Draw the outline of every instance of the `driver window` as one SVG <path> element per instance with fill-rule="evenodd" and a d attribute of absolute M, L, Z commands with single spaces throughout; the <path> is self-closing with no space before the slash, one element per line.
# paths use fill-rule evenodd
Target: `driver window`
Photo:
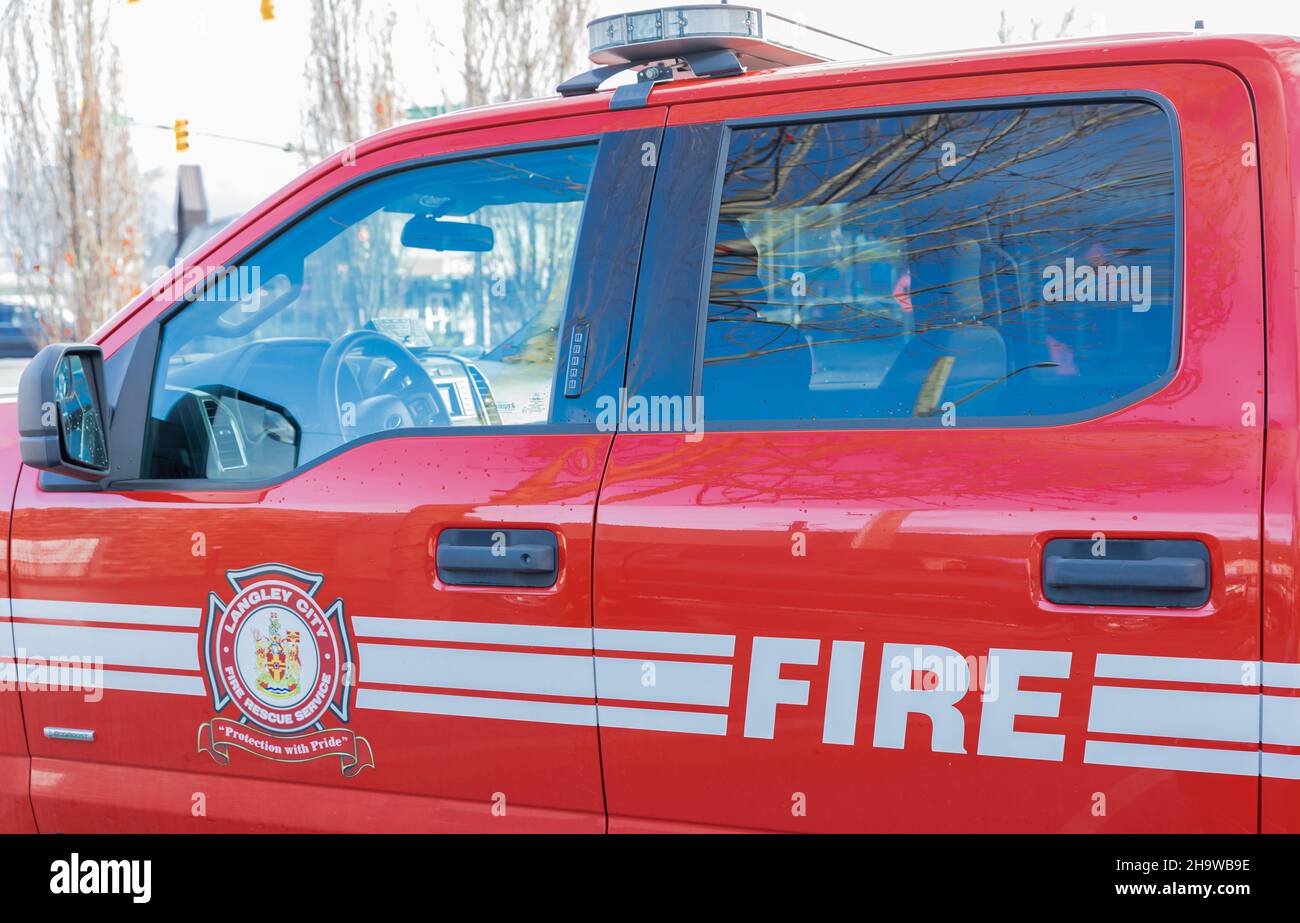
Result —
<path fill-rule="evenodd" d="M 143 477 L 160 479 L 258 480 L 276 477 L 350 442 L 389 430 L 543 424 L 549 421 L 558 342 L 595 145 L 585 145 L 446 163 L 404 170 L 358 186 L 326 202 L 230 271 L 216 275 L 164 324 L 154 376 Z"/>

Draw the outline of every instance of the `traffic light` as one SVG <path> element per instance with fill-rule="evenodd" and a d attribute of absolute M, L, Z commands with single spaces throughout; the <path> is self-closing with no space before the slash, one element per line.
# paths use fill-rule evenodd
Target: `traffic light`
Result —
<path fill-rule="evenodd" d="M 274 6 L 272 0 L 261 0 L 260 8 L 261 12 L 261 16 L 264 21 L 269 20 L 273 20 L 275 17 Z"/>
<path fill-rule="evenodd" d="M 178 153 L 189 149 L 189 141 L 188 120 L 178 119 L 174 123 L 175 148 Z"/>

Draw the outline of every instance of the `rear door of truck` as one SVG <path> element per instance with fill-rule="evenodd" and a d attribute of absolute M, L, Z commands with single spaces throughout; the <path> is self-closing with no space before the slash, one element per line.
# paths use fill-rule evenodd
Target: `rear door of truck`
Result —
<path fill-rule="evenodd" d="M 594 599 L 602 757 L 611 830 L 666 829 L 688 824 L 790 830 L 1255 831 L 1259 806 L 1260 523 L 1264 341 L 1259 196 L 1251 151 L 1256 131 L 1248 88 L 1223 67 L 1178 63 L 1013 73 L 826 88 L 680 104 L 671 109 L 634 313 L 625 414 L 604 478 L 597 512 Z M 703 429 L 654 411 L 702 399 Z"/>

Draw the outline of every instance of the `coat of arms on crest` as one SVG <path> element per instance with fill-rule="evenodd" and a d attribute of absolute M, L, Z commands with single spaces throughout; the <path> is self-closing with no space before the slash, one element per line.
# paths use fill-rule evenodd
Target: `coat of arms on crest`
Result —
<path fill-rule="evenodd" d="M 327 727 L 327 720 L 347 724 L 355 674 L 341 598 L 324 610 L 316 599 L 325 577 L 280 564 L 267 564 L 228 572 L 227 578 L 236 595 L 227 603 L 216 592 L 210 593 L 203 634 L 203 659 L 214 710 L 219 713 L 232 705 L 238 720 L 219 715 L 199 727 L 199 751 L 208 753 L 221 765 L 228 765 L 232 748 L 278 761 L 300 762 L 338 756 L 344 776 L 350 777 L 375 764 L 367 741 L 344 726 Z"/>
<path fill-rule="evenodd" d="M 259 690 L 266 695 L 278 699 L 285 699 L 293 696 L 299 690 L 301 674 L 301 659 L 299 651 L 301 631 L 282 631 L 277 613 L 271 612 L 267 626 L 268 634 L 264 637 L 256 628 L 252 629 L 256 650 L 257 675 L 256 684 Z"/>

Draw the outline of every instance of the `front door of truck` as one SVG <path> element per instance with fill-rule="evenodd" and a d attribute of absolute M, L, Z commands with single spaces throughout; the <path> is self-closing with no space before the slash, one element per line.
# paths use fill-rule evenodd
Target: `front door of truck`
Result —
<path fill-rule="evenodd" d="M 595 617 L 602 748 L 611 830 L 660 829 L 680 824 L 796 830 L 1252 831 L 1258 825 L 1260 476 L 1263 440 L 1263 310 L 1257 177 L 1242 147 L 1255 137 L 1249 92 L 1225 69 L 1172 65 L 909 82 L 680 105 L 671 109 L 665 149 L 691 149 L 692 159 L 666 159 L 654 194 L 629 366 L 628 423 L 616 438 L 598 506 Z M 703 396 L 694 419 L 661 411 Z"/>
<path fill-rule="evenodd" d="M 12 605 L 20 668 L 33 677 L 72 657 L 93 690 L 24 695 L 35 813 L 42 830 L 602 830 L 604 823 L 591 657 L 590 584 L 594 503 L 612 435 L 596 426 L 596 397 L 621 385 L 632 294 L 663 110 L 607 114 L 588 104 L 586 114 L 377 145 L 309 181 L 207 256 L 204 285 L 162 294 L 108 342 L 114 476 L 99 491 L 23 470 L 12 527 Z"/>

